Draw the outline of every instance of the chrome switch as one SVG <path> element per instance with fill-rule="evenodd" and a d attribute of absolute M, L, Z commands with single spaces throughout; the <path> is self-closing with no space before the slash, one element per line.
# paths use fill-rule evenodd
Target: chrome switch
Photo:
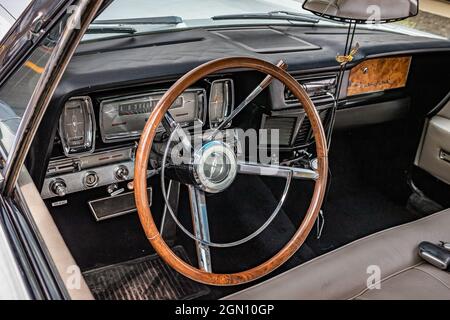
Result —
<path fill-rule="evenodd" d="M 50 189 L 52 193 L 60 197 L 63 197 L 67 195 L 67 186 L 64 180 L 60 179 L 57 179 L 50 183 Z"/>
<path fill-rule="evenodd" d="M 125 181 L 129 179 L 129 173 L 130 175 L 129 169 L 125 166 L 122 165 L 122 166 L 117 167 L 115 170 L 115 178 L 119 181 Z"/>

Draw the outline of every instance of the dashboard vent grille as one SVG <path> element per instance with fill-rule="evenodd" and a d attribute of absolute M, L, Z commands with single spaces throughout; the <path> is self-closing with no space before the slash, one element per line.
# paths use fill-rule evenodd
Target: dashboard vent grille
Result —
<path fill-rule="evenodd" d="M 297 122 L 297 117 L 267 117 L 263 129 L 268 130 L 267 141 L 269 144 L 271 140 L 271 130 L 279 130 L 279 135 L 280 139 L 279 144 L 282 146 L 289 146 L 291 143 L 293 137 L 293 133 L 295 129 L 295 126 Z"/>
<path fill-rule="evenodd" d="M 311 143 L 312 141 L 313 135 L 312 128 L 310 120 L 306 117 L 305 117 L 294 143 L 295 148 L 296 147 L 300 147 L 305 146 Z M 330 117 L 330 109 L 319 112 L 320 118 L 325 129 L 327 128 L 329 123 Z"/>
<path fill-rule="evenodd" d="M 306 116 L 301 126 L 295 141 L 295 146 L 302 146 L 307 144 L 311 131 L 311 124 L 308 118 Z"/>

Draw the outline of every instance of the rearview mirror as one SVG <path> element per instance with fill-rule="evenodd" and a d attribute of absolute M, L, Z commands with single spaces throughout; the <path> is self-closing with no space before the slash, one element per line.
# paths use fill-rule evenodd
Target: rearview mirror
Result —
<path fill-rule="evenodd" d="M 419 0 L 331 0 L 306 0 L 303 5 L 303 8 L 317 15 L 334 20 L 367 24 L 384 23 L 401 20 L 417 15 L 419 10 Z"/>

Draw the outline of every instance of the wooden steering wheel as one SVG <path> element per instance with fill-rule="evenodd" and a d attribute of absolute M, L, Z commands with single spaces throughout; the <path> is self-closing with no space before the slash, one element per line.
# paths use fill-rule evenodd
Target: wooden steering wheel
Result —
<path fill-rule="evenodd" d="M 287 261 L 302 245 L 311 231 L 320 212 L 326 189 L 328 169 L 328 150 L 323 125 L 313 103 L 304 89 L 295 79 L 282 69 L 270 63 L 255 58 L 237 57 L 214 60 L 196 68 L 181 78 L 166 92 L 152 112 L 142 134 L 136 155 L 134 189 L 135 187 L 135 199 L 141 224 L 150 243 L 163 260 L 174 269 L 192 280 L 209 285 L 224 286 L 238 285 L 250 282 L 269 274 Z M 259 168 L 257 164 L 236 163 L 231 154 L 231 149 L 219 142 L 215 143 L 207 142 L 202 146 L 201 151 L 210 156 L 218 152 L 232 160 L 232 165 L 228 167 L 228 176 L 236 173 L 249 174 L 257 174 L 284 177 L 288 179 L 287 189 L 291 178 L 310 179 L 315 181 L 315 187 L 309 208 L 300 226 L 290 241 L 272 258 L 258 266 L 248 270 L 232 274 L 217 274 L 201 263 L 199 268 L 190 265 L 177 256 L 166 243 L 159 232 L 152 215 L 147 192 L 147 169 L 154 139 L 161 124 L 168 130 L 179 128 L 170 116 L 168 110 L 182 93 L 196 83 L 209 75 L 225 70 L 239 68 L 257 70 L 282 82 L 300 102 L 310 120 L 315 139 L 318 164 L 316 171 L 311 170 L 277 166 L 266 166 Z M 204 192 L 218 192 L 222 190 L 209 191 L 207 177 L 202 179 L 190 187 L 193 199 L 197 198 L 204 199 Z M 196 236 L 191 237 L 201 246 L 213 245 L 209 240 L 209 233 L 207 239 L 200 237 L 202 232 L 196 232 Z M 197 175 L 203 173 L 205 162 L 209 161 L 207 156 L 200 156 L 200 170 Z M 194 206 L 205 206 L 204 202 L 194 202 Z M 208 152 L 213 148 L 215 152 Z"/>

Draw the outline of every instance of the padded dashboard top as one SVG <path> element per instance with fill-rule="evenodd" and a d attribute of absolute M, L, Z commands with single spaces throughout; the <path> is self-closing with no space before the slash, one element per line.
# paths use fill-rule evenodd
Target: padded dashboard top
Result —
<path fill-rule="evenodd" d="M 176 79 L 203 63 L 216 59 L 233 56 L 255 57 L 274 63 L 282 59 L 288 64 L 289 72 L 297 74 L 305 74 L 313 72 L 325 72 L 337 70 L 339 66 L 335 59 L 336 55 L 343 52 L 347 33 L 346 28 L 289 26 L 266 28 L 275 35 L 277 45 L 282 45 L 282 41 L 288 41 L 282 47 L 291 47 L 294 43 L 299 46 L 311 44 L 312 48 L 319 47 L 315 50 L 292 51 L 273 53 L 258 53 L 235 42 L 237 40 L 257 50 L 267 46 L 267 41 L 262 37 L 255 37 L 246 41 L 243 35 L 253 28 L 242 28 L 238 39 L 234 33 L 234 41 L 217 34 L 230 29 L 214 30 L 197 29 L 173 32 L 158 33 L 121 38 L 109 39 L 81 44 L 69 65 L 63 78 L 54 96 L 53 102 L 59 102 L 74 94 L 88 93 L 97 90 L 109 89 L 146 82 L 166 81 Z M 423 52 L 450 51 L 450 41 L 361 29 L 357 31 L 355 39 L 360 45 L 360 52 L 348 66 L 350 68 L 370 56 L 397 54 L 407 54 L 411 52 Z M 278 37 L 275 32 L 280 32 L 288 36 Z"/>
<path fill-rule="evenodd" d="M 261 53 L 275 53 L 288 52 L 312 50 L 320 49 L 320 47 L 307 42 L 297 37 L 281 32 L 281 31 L 269 28 L 255 28 L 253 29 L 233 29 L 218 31 L 214 33 L 239 45 L 250 51 Z"/>

